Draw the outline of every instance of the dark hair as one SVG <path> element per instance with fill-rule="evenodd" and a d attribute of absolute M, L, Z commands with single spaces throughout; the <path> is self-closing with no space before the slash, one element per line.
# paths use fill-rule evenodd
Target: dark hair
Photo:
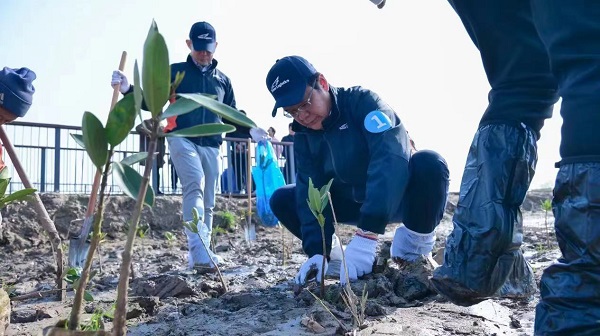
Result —
<path fill-rule="evenodd" d="M 269 127 L 268 131 L 272 130 L 274 135 L 275 133 L 276 135 L 276 131 L 273 127 Z"/>
<path fill-rule="evenodd" d="M 293 123 L 289 123 L 288 126 L 290 129 L 293 125 Z"/>

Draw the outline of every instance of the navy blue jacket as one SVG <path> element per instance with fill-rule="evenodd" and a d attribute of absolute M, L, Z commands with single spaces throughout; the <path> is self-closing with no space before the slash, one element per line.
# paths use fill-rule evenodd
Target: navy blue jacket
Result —
<path fill-rule="evenodd" d="M 176 63 L 171 65 L 171 82 L 173 82 L 177 72 L 186 72 L 181 84 L 176 88 L 176 93 L 203 93 L 216 96 L 218 101 L 230 106 L 236 109 L 236 103 L 233 89 L 230 80 L 224 73 L 217 69 L 217 62 L 214 58 L 208 70 L 203 72 L 194 62 L 189 54 L 186 62 Z M 222 123 L 221 117 L 210 111 L 202 107 L 186 114 L 168 118 L 168 124 L 164 131 L 174 131 L 202 124 L 213 123 Z M 222 135 L 212 135 L 214 136 L 192 137 L 186 138 L 198 145 L 219 148 L 222 143 Z"/>
<path fill-rule="evenodd" d="M 410 142 L 408 134 L 396 113 L 376 93 L 360 87 L 338 88 L 330 86 L 330 92 L 332 99 L 332 112 L 323 122 L 323 129 L 318 131 L 305 128 L 295 121 L 292 127 L 295 132 L 294 151 L 298 171 L 296 185 L 296 202 L 301 225 L 303 248 L 309 257 L 322 253 L 322 244 L 320 226 L 308 206 L 308 181 L 311 177 L 316 188 L 321 187 L 333 178 L 331 193 L 339 197 L 346 197 L 360 204 L 360 217 L 357 224 L 360 229 L 383 234 L 386 226 L 398 211 L 408 182 L 408 163 L 410 156 Z M 365 119 L 369 113 L 378 110 L 382 112 L 391 120 L 391 128 L 379 133 L 370 133 L 364 125 Z M 330 216 L 326 216 L 328 222 L 332 222 Z"/>

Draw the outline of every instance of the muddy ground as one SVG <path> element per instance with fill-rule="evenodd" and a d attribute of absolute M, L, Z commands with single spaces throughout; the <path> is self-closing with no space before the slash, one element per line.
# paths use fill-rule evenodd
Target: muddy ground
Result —
<path fill-rule="evenodd" d="M 294 295 L 292 278 L 305 258 L 302 253 L 300 241 L 281 229 L 256 226 L 256 240 L 250 244 L 246 243 L 243 225 L 247 199 L 218 197 L 217 224 L 225 211 L 234 214 L 237 224 L 217 236 L 215 250 L 227 261 L 220 267 L 229 289 L 225 294 L 217 275 L 199 274 L 187 270 L 186 243 L 181 224 L 181 198 L 176 196 L 159 196 L 152 212 L 146 209 L 142 221 L 149 229 L 143 239 L 137 238 L 135 246 L 134 277 L 130 283 L 130 300 L 128 321 L 129 335 L 312 335 L 319 331 L 326 336 L 340 332 L 339 323 L 352 327 L 352 316 L 339 297 L 338 280 L 327 280 L 326 304 L 331 314 L 307 291 Z M 366 321 L 360 331 L 360 335 L 532 335 L 534 314 L 537 296 L 529 301 L 489 300 L 468 308 L 453 305 L 419 285 L 418 276 L 400 270 L 385 258 L 396 225 L 389 225 L 381 243 L 381 256 L 378 271 L 352 285 L 359 297 L 365 287 L 369 295 L 365 309 Z M 47 237 L 41 230 L 32 207 L 23 201 L 1 210 L 4 218 L 0 232 L 0 281 L 12 298 L 11 324 L 6 331 L 6 335 L 42 335 L 43 329 L 69 316 L 73 292 L 68 292 L 67 302 L 53 301 L 53 297 L 19 300 L 20 295 L 54 288 L 55 261 Z M 125 224 L 130 217 L 133 201 L 125 197 L 110 197 L 102 229 L 107 235 L 94 266 L 98 273 L 92 280 L 89 288 L 95 300 L 85 304 L 84 324 L 96 310 L 109 312 L 115 299 L 121 255 L 125 239 Z M 546 221 L 540 202 L 550 197 L 550 190 L 530 191 L 522 208 L 525 225 L 524 253 L 534 267 L 538 282 L 542 270 L 558 256 L 553 230 L 553 218 L 550 212 Z M 42 198 L 66 245 L 71 221 L 83 217 L 88 197 L 72 195 L 44 194 Z M 449 199 L 446 215 L 438 230 L 437 250 L 451 229 L 451 216 L 458 196 L 453 193 Z M 353 231 L 351 227 L 341 225 L 337 231 L 343 243 L 347 243 Z M 104 318 L 106 329 L 112 328 L 110 318 Z M 176 239 L 167 240 L 168 232 L 174 234 Z M 318 286 L 311 286 L 312 293 L 318 293 Z"/>

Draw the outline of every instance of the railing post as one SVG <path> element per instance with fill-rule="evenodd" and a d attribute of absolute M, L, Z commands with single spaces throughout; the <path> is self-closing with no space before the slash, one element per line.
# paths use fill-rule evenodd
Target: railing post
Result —
<path fill-rule="evenodd" d="M 60 166 L 61 148 L 61 128 L 56 126 L 55 131 L 55 135 L 54 158 L 54 192 L 60 192 L 60 170 L 61 164 Z"/>
<path fill-rule="evenodd" d="M 42 147 L 41 150 L 41 162 L 40 183 L 39 192 L 45 192 L 46 178 L 46 148 Z"/>

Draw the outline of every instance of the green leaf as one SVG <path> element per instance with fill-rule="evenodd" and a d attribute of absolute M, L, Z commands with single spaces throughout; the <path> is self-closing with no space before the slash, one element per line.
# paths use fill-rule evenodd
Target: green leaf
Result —
<path fill-rule="evenodd" d="M 187 93 L 185 94 L 179 94 L 179 96 L 185 99 L 189 99 L 194 101 L 200 105 L 219 115 L 223 118 L 229 120 L 235 124 L 247 127 L 257 127 L 255 123 L 245 115 L 237 110 L 231 107 L 216 100 L 199 93 Z"/>
<path fill-rule="evenodd" d="M 112 147 L 115 147 L 123 141 L 134 127 L 136 114 L 134 95 L 127 94 L 115 104 L 114 108 L 110 111 L 105 128 L 107 141 Z"/>
<path fill-rule="evenodd" d="M 136 163 L 140 162 L 144 160 L 148 157 L 148 153 L 146 152 L 140 152 L 128 156 L 121 160 L 120 163 L 126 165 L 130 166 Z"/>
<path fill-rule="evenodd" d="M 0 182 L 0 197 L 2 197 L 4 196 L 11 179 L 9 178 L 7 179 L 1 179 Z"/>
<path fill-rule="evenodd" d="M 190 112 L 200 107 L 195 101 L 183 98 L 181 98 L 170 104 L 169 105 L 160 117 L 162 121 L 167 118 L 185 114 Z"/>
<path fill-rule="evenodd" d="M 189 230 L 190 232 L 194 233 L 198 233 L 198 230 L 196 225 L 192 225 L 192 223 L 190 222 L 183 222 L 183 226 Z"/>
<path fill-rule="evenodd" d="M 331 186 L 333 181 L 333 179 L 331 179 L 327 184 L 320 189 L 320 195 L 321 205 L 320 212 L 322 213 L 328 204 L 329 196 L 328 192 L 329 192 Z"/>
<path fill-rule="evenodd" d="M 169 98 L 170 92 L 171 81 L 169 58 L 167 46 L 163 37 L 159 32 L 155 21 L 153 21 L 149 30 L 144 46 L 142 72 L 143 96 L 146 104 L 153 117 L 157 117 L 162 111 L 163 107 Z"/>
<path fill-rule="evenodd" d="M 315 209 L 312 208 L 312 205 L 308 199 L 307 198 L 307 203 L 309 207 L 310 210 L 315 218 L 318 218 L 318 215 Z"/>
<path fill-rule="evenodd" d="M 82 132 L 86 151 L 93 163 L 98 169 L 102 169 L 108 158 L 108 145 L 104 128 L 99 119 L 93 113 L 85 111 L 82 120 Z"/>
<path fill-rule="evenodd" d="M 78 134 L 70 133 L 71 136 L 78 145 L 85 149 L 85 145 L 84 141 L 83 136 L 82 134 Z"/>
<path fill-rule="evenodd" d="M 310 208 L 315 210 L 315 212 L 319 213 L 321 208 L 320 199 L 320 195 L 318 189 L 315 188 L 311 178 L 309 176 L 308 197 Z"/>
<path fill-rule="evenodd" d="M 135 170 L 129 166 L 118 163 L 113 163 L 113 173 L 117 179 L 117 182 L 119 186 L 126 195 L 136 200 L 143 180 L 142 176 Z M 144 203 L 150 207 L 154 205 L 155 198 L 152 186 L 148 184 L 145 195 Z"/>
<path fill-rule="evenodd" d="M 184 78 L 185 74 L 185 71 L 181 72 L 178 71 L 175 76 L 175 79 L 171 85 L 171 92 L 176 92 L 176 90 Z"/>
<path fill-rule="evenodd" d="M 94 301 L 94 299 L 90 292 L 86 290 L 85 292 L 84 290 L 84 300 L 88 302 L 90 302 Z"/>
<path fill-rule="evenodd" d="M 171 132 L 165 133 L 164 137 L 188 137 L 205 136 L 216 135 L 231 132 L 236 130 L 235 126 L 227 124 L 218 124 L 214 123 L 212 124 L 206 124 L 198 125 L 180 130 Z"/>
<path fill-rule="evenodd" d="M 200 216 L 197 208 L 194 207 L 192 210 L 193 219 L 193 223 L 197 225 L 199 221 Z"/>
<path fill-rule="evenodd" d="M 29 196 L 33 194 L 37 191 L 37 189 L 29 188 L 24 188 L 26 189 L 19 190 L 5 197 L 1 200 L 2 206 L 11 202 L 22 200 L 26 199 Z"/>
<path fill-rule="evenodd" d="M 134 88 L 133 92 L 134 96 L 134 106 L 136 113 L 139 117 L 140 123 L 144 122 L 143 121 L 143 120 L 141 112 L 141 108 L 143 100 L 143 93 L 141 85 L 138 64 L 136 59 L 134 66 Z"/>

